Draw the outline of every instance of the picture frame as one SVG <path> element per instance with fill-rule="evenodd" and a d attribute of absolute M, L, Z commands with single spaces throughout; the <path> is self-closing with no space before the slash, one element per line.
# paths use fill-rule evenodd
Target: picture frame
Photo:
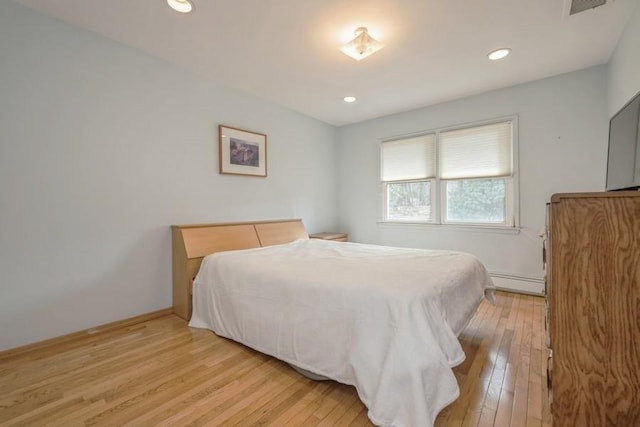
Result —
<path fill-rule="evenodd" d="M 261 177 L 267 177 L 267 135 L 224 125 L 219 125 L 219 162 L 220 174 L 243 175 Z"/>

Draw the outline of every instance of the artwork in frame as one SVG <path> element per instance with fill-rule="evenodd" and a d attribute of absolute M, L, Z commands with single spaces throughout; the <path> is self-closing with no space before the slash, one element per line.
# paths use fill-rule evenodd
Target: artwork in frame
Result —
<path fill-rule="evenodd" d="M 219 154 L 220 174 L 226 174 L 245 175 L 263 177 L 267 176 L 266 162 L 267 158 L 267 139 L 266 135 L 223 125 L 219 125 Z"/>

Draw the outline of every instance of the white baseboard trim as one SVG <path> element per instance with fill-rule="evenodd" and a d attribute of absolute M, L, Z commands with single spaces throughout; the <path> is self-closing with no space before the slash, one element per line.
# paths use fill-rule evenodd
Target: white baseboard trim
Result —
<path fill-rule="evenodd" d="M 513 292 L 528 294 L 538 296 L 544 296 L 545 292 L 544 279 L 536 277 L 511 274 L 509 273 L 489 272 L 489 273 L 493 280 L 495 285 L 498 289 Z"/>

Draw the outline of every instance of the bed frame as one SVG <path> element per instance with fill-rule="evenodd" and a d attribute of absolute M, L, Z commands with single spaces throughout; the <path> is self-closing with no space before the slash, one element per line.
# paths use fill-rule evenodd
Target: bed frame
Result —
<path fill-rule="evenodd" d="M 247 249 L 287 243 L 297 239 L 309 239 L 308 234 L 301 219 L 231 223 L 198 224 L 190 225 L 171 225 L 172 233 L 173 308 L 173 312 L 184 319 L 189 321 L 192 311 L 192 291 L 193 281 L 199 269 L 204 256 L 217 252 L 232 250 Z"/>

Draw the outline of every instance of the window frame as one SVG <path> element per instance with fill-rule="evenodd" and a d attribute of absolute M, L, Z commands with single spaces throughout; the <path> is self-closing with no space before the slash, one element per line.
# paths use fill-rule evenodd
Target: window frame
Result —
<path fill-rule="evenodd" d="M 436 187 L 437 183 L 435 178 L 422 178 L 424 179 L 404 180 L 391 181 L 385 182 L 380 181 L 383 186 L 383 204 L 382 206 L 383 214 L 386 218 L 388 211 L 388 184 L 395 184 L 418 183 L 426 182 L 430 183 L 430 194 L 431 220 L 415 220 L 417 219 L 404 220 L 400 219 L 386 220 L 384 222 L 400 223 L 404 224 L 413 223 L 436 224 L 435 219 L 433 206 L 436 206 L 437 194 L 439 194 Z M 436 209 L 435 213 L 437 213 Z"/>
<path fill-rule="evenodd" d="M 519 229 L 519 167 L 518 160 L 519 156 L 518 143 L 518 115 L 511 115 L 498 118 L 433 129 L 404 135 L 382 138 L 378 146 L 379 164 L 379 186 L 381 199 L 379 223 L 390 224 L 412 224 L 428 226 L 459 228 L 490 229 Z M 439 154 L 441 142 L 440 133 L 445 132 L 483 126 L 511 121 L 511 150 L 512 174 L 507 176 L 483 177 L 477 177 L 454 179 L 440 179 L 441 168 Z M 497 179 L 500 178 L 505 179 L 506 184 L 505 199 L 505 223 L 450 221 L 446 219 L 447 197 L 445 184 L 449 181 L 481 179 Z M 435 177 L 411 180 L 383 181 L 382 176 L 383 159 L 382 154 L 382 143 L 417 137 L 434 133 L 436 138 L 435 149 Z M 431 221 L 417 220 L 404 220 L 388 219 L 388 185 L 405 182 L 427 182 L 431 182 L 431 208 L 432 217 Z"/>
<path fill-rule="evenodd" d="M 499 176 L 495 177 L 466 178 L 454 179 L 440 179 L 441 193 L 440 203 L 441 211 L 441 225 L 468 226 L 493 227 L 506 227 L 511 228 L 515 227 L 513 211 L 513 178 L 510 176 Z M 457 181 L 484 180 L 498 180 L 500 179 L 505 181 L 505 221 L 501 223 L 495 222 L 482 222 L 460 221 L 449 220 L 446 216 L 448 206 L 447 189 L 447 183 Z"/>

